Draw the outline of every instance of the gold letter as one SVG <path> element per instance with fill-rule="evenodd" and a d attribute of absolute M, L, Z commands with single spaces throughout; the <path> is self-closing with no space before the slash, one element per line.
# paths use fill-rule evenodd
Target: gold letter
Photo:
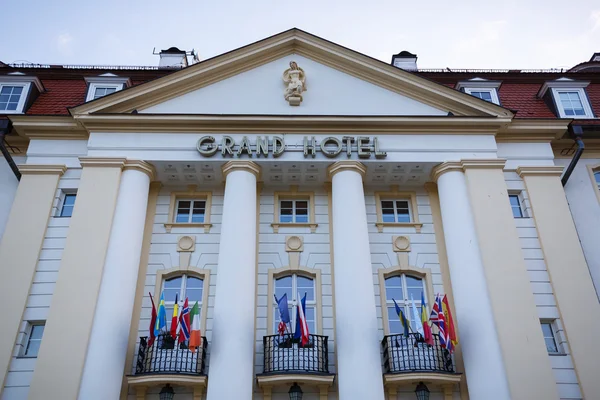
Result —
<path fill-rule="evenodd" d="M 265 137 L 264 141 L 261 136 L 257 136 L 256 143 L 256 152 L 258 158 L 262 155 L 266 156 L 264 157 L 268 157 L 268 136 Z"/>
<path fill-rule="evenodd" d="M 273 140 L 273 147 L 272 145 L 273 152 L 273 156 L 276 158 L 282 155 L 285 149 L 285 146 L 284 139 L 280 137 L 274 135 Z"/>
<path fill-rule="evenodd" d="M 248 157 L 252 157 L 252 152 L 250 146 L 249 140 L 248 140 L 247 136 L 243 136 L 240 146 L 237 153 L 238 158 L 240 156 L 245 152 L 250 156 Z"/>
<path fill-rule="evenodd" d="M 370 158 L 371 154 L 371 147 L 369 146 L 370 138 L 368 137 L 358 137 L 358 145 L 357 143 L 358 150 L 358 154 L 359 158 Z"/>
<path fill-rule="evenodd" d="M 313 135 L 312 137 L 309 145 L 308 137 L 306 135 L 304 138 L 304 157 L 307 157 L 309 150 L 311 155 L 314 159 L 316 156 L 316 139 Z"/>
<path fill-rule="evenodd" d="M 379 148 L 378 138 L 376 137 L 374 137 L 374 145 L 375 157 L 379 159 L 381 158 L 385 158 L 387 155 L 388 154 L 384 151 L 380 151 Z"/>
<path fill-rule="evenodd" d="M 232 149 L 235 144 L 234 139 L 230 136 L 223 136 L 222 141 L 221 150 L 223 158 L 227 155 L 233 156 L 233 152 Z"/>
<path fill-rule="evenodd" d="M 342 150 L 342 142 L 338 139 L 335 137 L 327 137 L 320 143 L 321 150 L 325 155 L 326 156 L 330 158 L 336 157 Z M 336 145 L 336 146 L 335 150 L 328 150 L 326 146 L 330 143 L 332 143 Z"/>
<path fill-rule="evenodd" d="M 355 141 L 355 138 L 353 137 L 348 136 L 344 136 L 342 140 L 346 143 L 346 147 L 347 157 L 349 158 L 351 157 L 352 145 Z"/>

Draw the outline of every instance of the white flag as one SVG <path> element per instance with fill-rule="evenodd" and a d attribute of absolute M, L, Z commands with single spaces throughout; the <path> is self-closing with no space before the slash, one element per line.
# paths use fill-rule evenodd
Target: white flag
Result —
<path fill-rule="evenodd" d="M 417 311 L 417 310 L 413 296 L 411 295 L 412 308 L 413 320 L 416 322 L 417 332 L 424 336 L 423 326 L 420 322 L 421 320 L 420 315 Z"/>

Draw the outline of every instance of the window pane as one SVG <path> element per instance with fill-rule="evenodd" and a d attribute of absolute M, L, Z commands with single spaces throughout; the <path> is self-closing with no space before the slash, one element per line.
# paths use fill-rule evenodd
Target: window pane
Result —
<path fill-rule="evenodd" d="M 397 222 L 410 222 L 409 206 L 407 201 L 396 201 L 397 215 Z"/>
<path fill-rule="evenodd" d="M 600 185 L 600 172 L 597 172 L 593 175 L 595 176 L 595 180 L 598 185 Z"/>
<path fill-rule="evenodd" d="M 182 277 L 176 277 L 165 281 L 163 289 L 164 298 L 166 302 L 174 302 L 176 295 L 180 295 L 182 279 Z"/>
<path fill-rule="evenodd" d="M 553 332 L 550 323 L 542 323 L 541 325 L 544 337 L 553 337 Z"/>
<path fill-rule="evenodd" d="M 25 354 L 27 356 L 37 356 L 39 351 L 40 343 L 41 345 L 41 340 L 30 340 L 27 345 L 27 348 Z"/>
<path fill-rule="evenodd" d="M 74 205 L 75 200 L 76 196 L 75 194 L 66 194 L 65 197 L 64 204 L 67 205 Z"/>
<path fill-rule="evenodd" d="M 7 96 L 11 94 L 14 87 L 12 86 L 3 86 L 0 92 L 0 95 L 7 95 Z"/>
<path fill-rule="evenodd" d="M 299 209 L 307 209 L 308 207 L 308 202 L 306 201 L 296 201 L 296 208 Z"/>
<path fill-rule="evenodd" d="M 16 87 L 13 87 L 12 93 L 13 95 L 17 94 L 15 95 L 20 95 L 22 93 L 23 87 L 19 86 L 14 86 Z"/>
<path fill-rule="evenodd" d="M 382 208 L 382 218 L 383 222 L 395 222 L 394 209 L 392 208 Z"/>
<path fill-rule="evenodd" d="M 32 328 L 30 336 L 30 339 L 41 339 L 44 331 L 44 325 L 33 325 Z"/>
<path fill-rule="evenodd" d="M 386 279 L 385 283 L 386 289 L 386 299 L 389 300 L 395 299 L 397 301 L 403 301 L 404 299 L 401 277 L 399 276 L 395 276 Z"/>
<path fill-rule="evenodd" d="M 307 301 L 315 301 L 314 286 L 314 282 L 312 279 L 300 276 L 297 276 L 297 283 L 298 291 L 303 298 L 305 292 L 307 295 Z"/>
<path fill-rule="evenodd" d="M 395 310 L 395 307 L 391 306 L 393 307 L 388 307 L 388 318 L 390 334 L 399 334 L 404 332 L 398 316 Z"/>
<path fill-rule="evenodd" d="M 545 338 L 546 348 L 547 346 L 547 351 L 551 353 L 555 353 L 559 351 L 558 350 L 555 342 L 553 338 Z"/>
<path fill-rule="evenodd" d="M 292 297 L 292 276 L 287 276 L 275 280 L 275 295 L 279 300 L 283 294 L 287 294 L 288 302 L 291 302 L 294 297 Z"/>
<path fill-rule="evenodd" d="M 15 109 L 16 111 L 17 105 L 16 103 L 11 103 L 9 102 L 6 107 L 6 110 L 14 111 Z"/>
<path fill-rule="evenodd" d="M 116 90 L 116 88 L 106 88 L 105 93 L 106 94 L 110 94 L 115 92 Z"/>
<path fill-rule="evenodd" d="M 191 206 L 191 201 L 179 201 L 177 207 L 176 223 L 177 222 L 185 223 L 189 222 L 189 217 Z"/>
<path fill-rule="evenodd" d="M 71 217 L 72 215 L 73 210 L 73 206 L 68 206 L 66 205 L 62 208 L 60 216 L 65 217 Z"/>
<path fill-rule="evenodd" d="M 283 208 L 292 209 L 293 207 L 293 202 L 291 201 L 287 201 L 281 201 L 281 206 L 282 210 Z"/>
<path fill-rule="evenodd" d="M 410 276 L 406 276 L 407 292 L 407 296 L 408 296 L 407 300 L 411 300 L 411 295 L 414 300 L 420 302 L 421 297 L 421 293 L 423 290 L 423 284 L 421 279 Z"/>

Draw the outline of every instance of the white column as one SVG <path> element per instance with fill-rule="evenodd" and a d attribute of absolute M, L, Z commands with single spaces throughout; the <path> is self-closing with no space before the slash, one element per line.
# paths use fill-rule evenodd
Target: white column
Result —
<path fill-rule="evenodd" d="M 139 161 L 126 161 L 121 179 L 100 288 L 93 321 L 93 326 L 88 347 L 78 399 L 92 400 L 115 399 L 119 398 L 122 385 L 134 301 L 136 289 L 143 237 L 150 182 L 154 170 L 149 164 Z M 94 313 L 94 309 L 90 309 L 89 313 Z"/>
<path fill-rule="evenodd" d="M 487 290 L 487 286 L 472 212 L 468 194 L 466 178 L 459 163 L 444 163 L 433 172 L 437 179 L 443 226 L 458 326 L 470 399 L 475 400 L 489 399 L 510 400 L 510 393 L 498 336 L 493 316 L 491 302 Z"/>
<path fill-rule="evenodd" d="M 362 163 L 351 161 L 341 161 L 330 166 L 329 171 L 332 181 L 333 248 L 335 268 L 336 337 L 338 366 L 339 398 L 346 400 L 384 400 L 384 395 L 380 343 L 382 339 L 378 332 L 372 269 L 366 214 L 365 199 L 362 179 L 366 170 Z"/>
<path fill-rule="evenodd" d="M 207 400 L 233 399 L 240 400 L 251 400 L 253 396 L 256 269 L 257 215 L 257 179 L 260 169 L 256 163 L 241 161 L 230 161 L 223 166 L 223 173 L 226 179 L 218 261 L 218 266 L 210 357 Z"/>

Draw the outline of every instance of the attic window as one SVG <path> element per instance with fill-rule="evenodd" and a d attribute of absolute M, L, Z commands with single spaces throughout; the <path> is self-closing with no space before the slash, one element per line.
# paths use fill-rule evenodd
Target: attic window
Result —
<path fill-rule="evenodd" d="M 491 81 L 481 78 L 474 78 L 469 80 L 460 82 L 456 85 L 456 89 L 494 104 L 500 105 L 500 102 L 498 93 L 498 89 L 501 84 L 499 81 Z"/>
<path fill-rule="evenodd" d="M 86 101 L 96 100 L 97 99 L 124 89 L 126 87 L 131 85 L 129 78 L 119 77 L 113 74 L 108 73 L 99 76 L 91 77 L 86 77 L 85 79 L 88 84 L 88 90 L 86 98 Z"/>
<path fill-rule="evenodd" d="M 549 104 L 553 104 L 558 117 L 563 118 L 583 118 L 588 119 L 594 117 L 586 92 L 586 88 L 590 82 L 578 81 L 564 77 L 553 81 L 546 81 L 538 93 L 538 97 L 542 98 Z"/>
<path fill-rule="evenodd" d="M 6 76 L 0 76 L 0 114 L 19 114 L 25 112 L 28 104 L 44 89 L 37 77 L 25 76 L 21 73 L 16 74 L 14 73 Z"/>

